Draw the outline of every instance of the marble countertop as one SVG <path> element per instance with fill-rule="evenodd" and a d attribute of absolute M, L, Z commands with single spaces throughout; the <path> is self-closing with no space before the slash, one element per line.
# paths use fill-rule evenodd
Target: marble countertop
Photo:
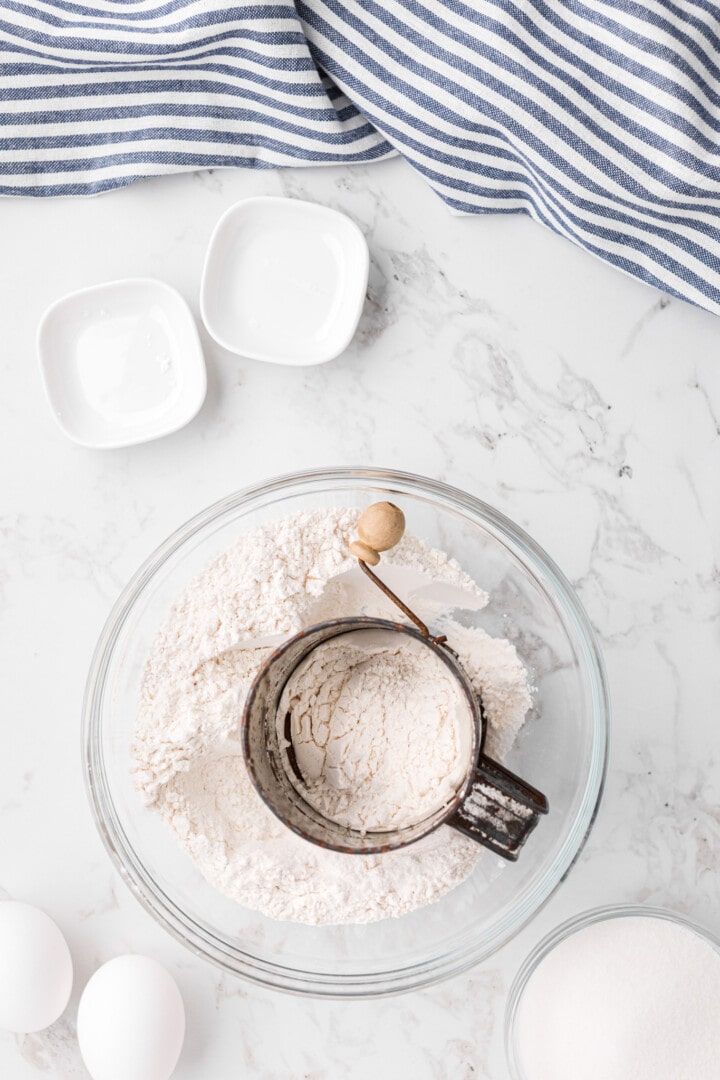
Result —
<path fill-rule="evenodd" d="M 720 324 L 716 318 L 625 277 L 524 217 L 454 218 L 403 161 L 395 160 L 363 168 L 193 174 L 147 182 L 91 200 L 2 201 L 0 464 L 0 614 L 4 699 L 0 786 L 0 897 L 23 899 L 48 909 L 65 931 L 76 961 L 76 989 L 65 1017 L 45 1032 L 23 1038 L 0 1033 L 0 1075 L 8 1080 L 74 1080 L 85 1076 L 73 1034 L 78 993 L 97 964 L 123 951 L 147 951 L 169 966 L 186 997 L 189 1033 L 176 1080 L 507 1080 L 502 1043 L 504 996 L 521 959 L 551 926 L 586 907 L 619 900 L 675 906 L 720 932 L 720 751 L 718 646 L 720 499 Z M 614 706 L 613 741 L 605 802 L 582 860 L 542 913 L 517 939 L 483 966 L 433 989 L 375 1003 L 327 1003 L 274 994 L 224 976 L 186 951 L 151 920 L 116 875 L 95 831 L 84 796 L 79 749 L 79 717 L 85 677 L 96 638 L 119 590 L 146 555 L 188 516 L 230 491 L 280 472 L 330 464 L 372 464 L 406 469 L 446 480 L 494 503 L 533 534 L 573 580 L 597 630 L 608 666 Z M 171 437 L 128 450 L 96 452 L 75 447 L 60 433 L 44 397 L 35 354 L 35 330 L 45 306 L 65 292 L 116 277 L 155 275 L 178 287 L 198 315 L 198 289 L 205 250 L 214 222 L 238 197 L 275 192 L 320 201 L 350 213 L 364 228 L 373 254 L 368 300 L 357 337 L 343 357 L 323 367 L 292 370 L 231 357 L 203 338 L 210 377 L 207 402 L 194 423 Z"/>

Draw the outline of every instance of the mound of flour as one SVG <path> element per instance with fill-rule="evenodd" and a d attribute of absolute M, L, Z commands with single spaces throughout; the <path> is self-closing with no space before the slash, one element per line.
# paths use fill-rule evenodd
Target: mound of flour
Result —
<path fill-rule="evenodd" d="M 210 884 L 241 904 L 276 919 L 313 924 L 363 923 L 403 914 L 434 901 L 468 877 L 482 851 L 474 842 L 446 826 L 405 850 L 374 856 L 346 855 L 321 849 L 290 833 L 261 802 L 247 776 L 238 732 L 244 700 L 257 671 L 274 646 L 303 628 L 326 618 L 363 614 L 396 619 L 397 609 L 365 578 L 348 552 L 360 511 L 326 509 L 294 515 L 251 530 L 200 573 L 174 605 L 149 654 L 143 678 L 132 752 L 134 781 L 145 803 L 159 813 Z M 455 623 L 446 613 L 458 608 L 479 610 L 488 599 L 454 561 L 409 535 L 382 560 L 383 577 L 420 615 L 445 632 L 484 703 L 489 724 L 486 751 L 499 758 L 510 748 L 531 703 L 526 674 L 511 643 Z"/>

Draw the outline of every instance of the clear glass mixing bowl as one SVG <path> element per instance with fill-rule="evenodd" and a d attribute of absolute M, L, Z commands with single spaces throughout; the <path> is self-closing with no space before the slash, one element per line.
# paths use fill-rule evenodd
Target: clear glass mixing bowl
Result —
<path fill-rule="evenodd" d="M 282 477 L 227 497 L 191 519 L 152 554 L 121 594 L 100 637 L 89 673 L 84 708 L 83 734 L 87 786 L 93 813 L 108 851 L 126 882 L 153 916 L 192 950 L 228 971 L 274 988 L 331 997 L 371 997 L 426 986 L 463 971 L 498 950 L 532 918 L 568 873 L 591 829 L 603 786 L 607 755 L 608 695 L 603 663 L 588 619 L 569 583 L 545 553 L 517 526 L 482 501 L 444 484 L 409 474 L 372 469 L 331 469 Z M 478 625 L 515 643 L 536 688 L 533 710 L 505 764 L 547 795 L 551 807 L 514 865 L 485 851 L 469 879 L 437 903 L 406 916 L 361 926 L 314 927 L 274 921 L 242 907 L 214 890 L 172 838 L 165 824 L 142 805 L 130 778 L 130 743 L 143 667 L 149 648 L 172 603 L 204 566 L 250 528 L 293 512 L 330 506 L 361 506 L 386 497 L 398 502 L 406 513 L 409 531 L 454 556 L 490 595 L 490 605 L 476 617 Z"/>

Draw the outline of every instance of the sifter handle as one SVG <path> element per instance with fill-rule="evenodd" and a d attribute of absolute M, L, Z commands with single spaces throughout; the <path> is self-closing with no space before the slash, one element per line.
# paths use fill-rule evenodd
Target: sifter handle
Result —
<path fill-rule="evenodd" d="M 548 813 L 548 802 L 543 794 L 490 758 L 482 756 L 475 771 L 469 792 L 455 813 L 446 823 L 509 861 L 516 861 L 525 841 L 537 824 L 540 816 Z"/>

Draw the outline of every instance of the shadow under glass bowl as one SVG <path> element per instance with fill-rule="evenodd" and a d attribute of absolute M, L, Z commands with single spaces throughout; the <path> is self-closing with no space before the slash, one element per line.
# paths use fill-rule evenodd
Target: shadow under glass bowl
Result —
<path fill-rule="evenodd" d="M 578 856 L 594 820 L 604 783 L 608 737 L 608 695 L 603 663 L 588 619 L 569 583 L 545 553 L 521 529 L 482 501 L 444 484 L 410 474 L 374 469 L 342 468 L 284 476 L 230 496 L 190 519 L 150 556 L 121 594 L 101 634 L 88 676 L 83 717 L 85 772 L 90 803 L 102 838 L 123 879 L 154 917 L 195 953 L 234 973 L 266 986 L 311 995 L 345 998 L 374 997 L 427 986 L 463 971 L 494 953 L 524 927 L 560 884 Z M 504 764 L 546 793 L 551 807 L 514 865 L 484 850 L 470 878 L 436 903 L 405 916 L 364 925 L 315 927 L 275 921 L 245 908 L 215 890 L 175 842 L 166 824 L 143 805 L 131 781 L 130 745 L 144 663 L 154 639 L 175 600 L 207 564 L 251 528 L 286 515 L 324 507 L 360 507 L 388 497 L 403 506 L 410 532 L 451 555 L 489 593 L 490 603 L 471 623 L 514 642 L 535 688 L 533 710 Z"/>

